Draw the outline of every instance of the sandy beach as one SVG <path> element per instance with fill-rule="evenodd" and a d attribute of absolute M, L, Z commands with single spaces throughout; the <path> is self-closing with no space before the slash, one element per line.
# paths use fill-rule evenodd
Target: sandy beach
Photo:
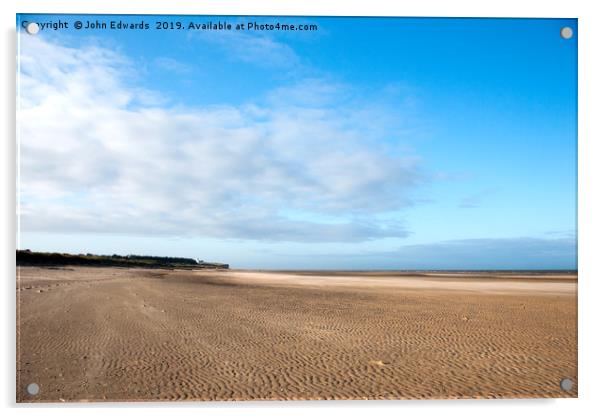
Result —
<path fill-rule="evenodd" d="M 78 267 L 17 267 L 17 402 L 199 400 L 277 400 L 565 397 L 577 397 L 577 276 L 568 274 L 432 273 L 363 272 L 317 272 L 203 271 Z M 573 380 L 573 390 L 566 392 L 559 387 L 561 378 Z M 37 382 L 40 392 L 29 396 L 26 386 Z"/>

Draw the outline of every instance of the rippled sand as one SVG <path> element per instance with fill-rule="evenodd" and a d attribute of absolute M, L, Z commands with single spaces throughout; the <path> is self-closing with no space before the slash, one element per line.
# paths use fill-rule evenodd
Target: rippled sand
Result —
<path fill-rule="evenodd" d="M 573 275 L 426 274 L 318 272 L 173 271 L 105 268 L 69 268 L 57 269 L 20 267 L 17 283 L 17 401 L 239 400 L 300 399 L 376 399 L 522 397 L 577 397 L 577 278 Z M 569 393 L 561 390 L 558 383 L 567 376 L 575 385 Z M 41 387 L 38 396 L 27 395 L 26 385 L 36 382 Z"/>

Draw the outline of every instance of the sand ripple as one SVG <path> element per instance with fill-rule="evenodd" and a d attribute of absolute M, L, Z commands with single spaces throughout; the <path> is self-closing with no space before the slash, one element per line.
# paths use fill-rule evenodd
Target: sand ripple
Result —
<path fill-rule="evenodd" d="M 232 272 L 201 273 L 87 268 L 68 270 L 21 268 L 18 284 L 18 349 L 17 388 L 19 401 L 63 401 L 311 399 L 479 398 L 490 397 L 573 397 L 577 396 L 576 280 L 516 281 L 451 280 L 439 284 L 428 277 L 409 277 L 339 276 L 303 276 Z M 570 377 L 576 386 L 569 393 L 559 389 L 560 379 Z M 40 384 L 40 394 L 31 398 L 24 390 L 31 381 Z"/>

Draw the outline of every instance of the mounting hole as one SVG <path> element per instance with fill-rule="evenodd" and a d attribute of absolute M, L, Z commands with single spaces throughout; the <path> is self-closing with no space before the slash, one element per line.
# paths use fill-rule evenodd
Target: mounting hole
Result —
<path fill-rule="evenodd" d="M 561 37 L 564 39 L 571 39 L 573 36 L 573 31 L 571 27 L 563 27 L 560 32 Z"/>
<path fill-rule="evenodd" d="M 31 22 L 26 25 L 26 30 L 28 34 L 33 35 L 37 34 L 39 32 L 39 28 L 40 29 L 38 24 L 34 22 Z"/>
<path fill-rule="evenodd" d="M 560 381 L 560 388 L 563 390 L 568 392 L 568 391 L 572 390 L 573 386 L 573 384 L 572 380 L 568 378 L 565 378 Z"/>
<path fill-rule="evenodd" d="M 28 384 L 26 389 L 28 394 L 31 395 L 36 395 L 39 393 L 40 389 L 38 384 L 36 383 L 32 383 Z"/>

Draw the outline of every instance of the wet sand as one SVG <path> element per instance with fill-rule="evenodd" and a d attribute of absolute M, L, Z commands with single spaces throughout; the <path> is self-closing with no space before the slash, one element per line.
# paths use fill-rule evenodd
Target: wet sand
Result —
<path fill-rule="evenodd" d="M 184 271 L 74 267 L 56 268 L 18 267 L 17 288 L 17 402 L 199 400 L 373 399 L 577 397 L 577 276 L 562 274 L 513 275 L 485 273 L 299 272 L 217 271 Z M 572 391 L 560 390 L 560 379 L 567 377 L 574 381 Z M 25 392 L 29 383 L 38 383 L 41 392 L 33 397 Z"/>

